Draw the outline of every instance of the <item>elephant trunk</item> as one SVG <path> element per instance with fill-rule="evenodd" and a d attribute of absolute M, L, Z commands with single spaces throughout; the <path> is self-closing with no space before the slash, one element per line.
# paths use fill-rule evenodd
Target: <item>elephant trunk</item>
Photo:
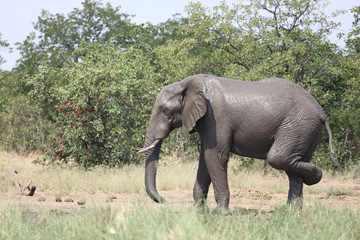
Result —
<path fill-rule="evenodd" d="M 148 135 L 153 135 L 148 131 L 146 138 L 145 144 L 145 148 L 143 149 L 147 149 L 145 153 L 146 164 L 145 165 L 145 181 L 146 191 L 149 197 L 155 201 L 156 202 L 160 203 L 165 202 L 165 199 L 158 194 L 156 187 L 156 180 L 157 166 L 159 158 L 160 151 L 162 143 L 162 140 L 156 139 Z M 148 147 L 151 146 L 151 148 Z"/>

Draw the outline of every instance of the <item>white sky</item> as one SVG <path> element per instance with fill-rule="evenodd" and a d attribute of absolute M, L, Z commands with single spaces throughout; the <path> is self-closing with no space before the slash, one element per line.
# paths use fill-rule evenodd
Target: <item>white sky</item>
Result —
<path fill-rule="evenodd" d="M 2 40 L 6 40 L 14 49 L 14 43 L 23 41 L 30 32 L 33 31 L 33 23 L 37 21 L 38 16 L 40 16 L 41 9 L 48 10 L 51 14 L 61 13 L 66 15 L 75 8 L 81 8 L 81 2 L 84 0 L 0 0 L 0 32 L 2 35 Z M 166 21 L 176 13 L 184 14 L 185 6 L 192 1 L 188 0 L 104 0 L 103 3 L 110 2 L 113 7 L 121 6 L 120 11 L 136 16 L 131 20 L 140 23 L 144 23 L 148 22 L 155 24 Z M 360 0 L 330 0 L 330 6 L 324 11 L 329 14 L 337 9 L 348 10 L 347 14 L 341 16 L 337 20 L 343 25 L 337 30 L 346 35 L 351 27 L 353 17 L 349 10 L 353 7 L 360 5 Z M 0 49 L 0 54 L 7 62 L 0 66 L 1 70 L 11 70 L 15 65 L 15 61 L 20 57 L 15 48 L 11 54 L 7 49 Z M 202 4 L 209 7 L 219 4 L 221 0 L 199 0 Z M 343 47 L 345 42 L 336 40 L 336 34 L 333 34 L 332 41 Z M 227 0 L 228 3 L 236 2 L 236 0 Z"/>

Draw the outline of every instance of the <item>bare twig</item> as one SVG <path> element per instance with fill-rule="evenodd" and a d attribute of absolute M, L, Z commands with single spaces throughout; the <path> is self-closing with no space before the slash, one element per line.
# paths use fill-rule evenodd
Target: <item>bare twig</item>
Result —
<path fill-rule="evenodd" d="M 27 188 L 30 192 L 30 187 L 29 187 L 32 182 L 30 179 L 29 182 L 26 184 L 28 185 L 26 185 L 22 188 L 22 192 L 24 192 Z"/>
<path fill-rule="evenodd" d="M 13 168 L 12 173 L 14 177 L 14 180 L 16 188 L 17 188 L 18 194 L 22 194 L 23 190 L 22 192 L 21 186 L 18 179 L 17 174 L 18 172 L 14 169 Z"/>
<path fill-rule="evenodd" d="M 36 189 L 36 186 L 32 186 L 30 189 L 30 184 L 32 183 L 31 179 L 22 189 L 21 186 L 21 185 L 18 179 L 18 172 L 14 169 L 13 168 L 12 173 L 14 178 L 14 182 L 17 189 L 19 195 L 24 195 L 33 196 Z M 28 190 L 29 192 L 30 193 L 26 193 L 25 190 Z"/>

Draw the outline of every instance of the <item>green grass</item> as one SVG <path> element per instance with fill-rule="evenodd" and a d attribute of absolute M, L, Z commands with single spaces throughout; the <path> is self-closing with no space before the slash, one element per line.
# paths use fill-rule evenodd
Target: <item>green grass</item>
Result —
<path fill-rule="evenodd" d="M 0 208 L 0 239 L 127 239 L 239 239 L 360 239 L 360 210 L 343 209 L 339 211 L 331 210 L 321 205 L 305 208 L 301 211 L 294 211 L 285 205 L 278 206 L 272 213 L 246 212 L 235 212 L 230 216 L 218 216 L 211 214 L 200 214 L 190 208 L 175 209 L 162 205 L 155 207 L 132 206 L 127 209 L 114 211 L 109 208 L 93 208 L 85 211 L 81 210 L 74 210 L 67 214 L 55 212 L 30 212 L 25 205 L 10 205 Z"/>
<path fill-rule="evenodd" d="M 348 189 L 340 188 L 330 187 L 327 191 L 327 196 L 346 196 L 359 196 L 360 194 L 359 192 L 351 190 L 352 189 Z"/>
<path fill-rule="evenodd" d="M 265 239 L 360 239 L 360 209 L 353 206 L 332 208 L 328 205 L 317 203 L 321 199 L 317 196 L 359 196 L 359 191 L 354 189 L 359 180 L 348 176 L 332 175 L 325 173 L 323 181 L 317 185 L 305 188 L 305 199 L 309 193 L 317 194 L 314 201 L 309 198 L 301 211 L 293 211 L 286 205 L 271 206 L 271 211 L 258 210 L 253 207 L 242 208 L 248 199 L 259 199 L 267 203 L 272 195 L 278 193 L 286 194 L 288 187 L 288 179 L 284 173 L 270 169 L 264 174 L 261 161 L 258 168 L 243 170 L 238 168 L 238 163 L 232 159 L 229 169 L 229 179 L 232 196 L 230 206 L 234 210 L 233 215 L 219 216 L 208 213 L 200 214 L 186 204 L 173 204 L 169 201 L 168 205 L 144 204 L 139 200 L 122 206 L 122 202 L 106 205 L 88 205 L 84 208 L 76 208 L 64 211 L 34 208 L 30 205 L 7 202 L 0 205 L 0 239 L 137 239 Z M 87 172 L 77 168 L 58 168 L 33 165 L 30 160 L 6 153 L 0 153 L 0 192 L 4 194 L 15 193 L 11 171 L 14 167 L 19 173 L 20 182 L 24 183 L 31 179 L 39 192 L 46 196 L 45 192 L 56 193 L 100 193 L 135 193 L 145 197 L 144 180 L 144 166 L 126 166 L 115 169 L 100 167 Z M 190 171 L 193 163 L 185 163 L 172 159 L 162 159 L 159 165 L 157 182 L 159 191 L 182 189 L 191 191 L 196 173 Z M 262 203 L 255 203 L 260 207 Z M 214 198 L 211 193 L 210 200 Z"/>

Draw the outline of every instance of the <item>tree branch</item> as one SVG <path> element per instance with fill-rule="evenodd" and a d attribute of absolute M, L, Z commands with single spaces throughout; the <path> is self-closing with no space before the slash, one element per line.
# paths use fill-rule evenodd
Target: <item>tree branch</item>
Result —
<path fill-rule="evenodd" d="M 322 70 L 323 70 L 325 66 L 332 64 L 334 64 L 334 62 L 328 62 L 322 65 L 317 69 L 313 75 L 313 77 L 318 78 L 320 78 L 322 74 Z"/>
<path fill-rule="evenodd" d="M 279 7 L 279 2 L 278 5 L 274 7 L 276 8 L 274 10 L 270 10 L 267 6 L 266 7 L 267 1 L 265 1 L 263 7 L 263 9 L 269 12 L 269 13 L 273 14 L 273 15 L 275 22 L 275 27 L 274 25 L 276 32 L 277 36 L 280 37 L 281 37 L 281 35 L 279 29 L 278 20 L 277 11 Z"/>
<path fill-rule="evenodd" d="M 246 68 L 248 70 L 250 70 L 250 67 L 246 64 L 242 58 L 241 54 L 239 53 L 241 52 L 240 49 L 233 45 L 230 40 L 230 37 L 228 38 L 225 37 L 221 32 L 216 29 L 213 29 L 214 32 L 229 44 L 229 46 L 237 52 L 236 57 L 241 61 L 236 63 Z M 222 48 L 218 46 L 211 44 L 211 46 L 216 47 L 225 51 L 231 54 L 231 55 L 235 55 L 234 53 L 227 48 Z"/>
<path fill-rule="evenodd" d="M 17 189 L 19 195 L 22 195 L 33 196 L 36 189 L 36 186 L 32 186 L 30 189 L 30 184 L 32 183 L 31 179 L 22 189 L 21 186 L 21 185 L 18 179 L 18 172 L 14 169 L 13 168 L 12 173 L 14 178 L 14 182 Z M 30 193 L 25 193 L 25 190 L 28 190 L 29 192 Z"/>
<path fill-rule="evenodd" d="M 21 186 L 18 179 L 17 175 L 17 171 L 14 169 L 13 168 L 12 173 L 14 177 L 14 182 L 18 192 L 18 194 L 22 194 L 23 190 L 22 192 Z"/>

